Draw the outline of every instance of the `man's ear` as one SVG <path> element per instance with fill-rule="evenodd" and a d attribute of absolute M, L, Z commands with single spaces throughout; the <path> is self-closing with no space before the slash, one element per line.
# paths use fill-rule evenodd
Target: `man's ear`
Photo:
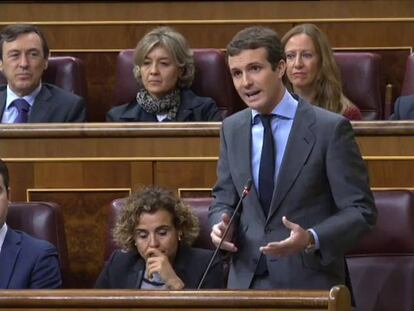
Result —
<path fill-rule="evenodd" d="M 11 202 L 11 189 L 9 186 L 7 189 L 7 198 L 9 202 L 10 204 Z"/>
<path fill-rule="evenodd" d="M 284 75 L 286 71 L 286 64 L 285 60 L 281 59 L 283 60 L 280 60 L 277 66 L 277 69 L 279 78 L 282 78 Z"/>
<path fill-rule="evenodd" d="M 48 56 L 47 54 L 47 58 L 46 56 L 45 61 L 44 69 L 45 71 L 48 67 L 48 60 L 51 56 L 51 55 L 50 51 Z"/>

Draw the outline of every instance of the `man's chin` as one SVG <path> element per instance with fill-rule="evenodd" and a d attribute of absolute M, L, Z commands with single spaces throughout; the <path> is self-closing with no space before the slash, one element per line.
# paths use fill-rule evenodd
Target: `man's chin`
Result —
<path fill-rule="evenodd" d="M 20 83 L 22 84 L 17 84 L 13 90 L 14 92 L 19 94 L 23 94 L 23 96 L 30 94 L 36 88 L 37 87 L 32 84 L 26 83 Z"/>
<path fill-rule="evenodd" d="M 252 100 L 248 101 L 245 101 L 246 105 L 255 110 L 256 110 L 260 111 L 263 106 L 264 106 L 263 103 L 257 100 Z"/>

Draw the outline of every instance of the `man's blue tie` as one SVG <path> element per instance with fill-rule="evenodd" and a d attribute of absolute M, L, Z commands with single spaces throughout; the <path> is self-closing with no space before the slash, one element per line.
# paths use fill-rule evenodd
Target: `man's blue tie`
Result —
<path fill-rule="evenodd" d="M 260 201 L 266 218 L 269 212 L 270 205 L 274 188 L 275 168 L 275 152 L 271 121 L 274 115 L 259 115 L 264 128 L 262 149 L 259 172 L 259 193 Z"/>
<path fill-rule="evenodd" d="M 30 107 L 29 103 L 25 100 L 21 98 L 19 98 L 15 100 L 11 103 L 17 108 L 18 112 L 18 114 L 15 120 L 14 119 L 14 123 L 27 123 L 28 119 L 28 115 L 29 113 Z"/>
<path fill-rule="evenodd" d="M 263 136 L 263 141 L 259 172 L 259 197 L 265 217 L 267 217 L 269 212 L 274 188 L 275 168 L 275 152 L 272 128 L 271 125 L 271 121 L 274 115 L 259 115 L 264 129 Z M 255 275 L 262 276 L 268 273 L 267 263 L 265 255 L 261 254 L 260 255 L 256 268 Z"/>

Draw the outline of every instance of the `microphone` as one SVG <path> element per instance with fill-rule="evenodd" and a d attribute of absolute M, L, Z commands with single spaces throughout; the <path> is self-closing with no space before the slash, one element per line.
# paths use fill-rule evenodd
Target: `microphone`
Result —
<path fill-rule="evenodd" d="M 244 187 L 237 205 L 233 212 L 226 229 L 223 234 L 223 235 L 210 260 L 198 285 L 197 289 L 201 289 L 201 288 L 208 273 L 211 268 L 212 264 L 213 263 L 222 244 L 234 220 L 234 219 L 240 208 L 243 200 L 250 191 L 252 184 L 252 179 L 249 178 L 246 183 Z"/>

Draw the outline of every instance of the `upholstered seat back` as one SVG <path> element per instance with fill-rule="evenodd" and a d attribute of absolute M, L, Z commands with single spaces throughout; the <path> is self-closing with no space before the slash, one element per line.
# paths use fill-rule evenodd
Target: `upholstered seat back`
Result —
<path fill-rule="evenodd" d="M 107 207 L 107 215 L 108 213 L 107 219 L 106 242 L 104 254 L 104 260 L 107 260 L 111 254 L 117 247 L 113 239 L 113 230 L 115 227 L 116 222 L 125 203 L 126 199 L 127 198 L 119 198 L 121 199 L 116 199 L 111 202 Z"/>
<path fill-rule="evenodd" d="M 413 193 L 407 190 L 396 190 L 394 191 L 380 191 L 374 192 L 375 200 L 378 211 L 378 219 L 375 228 L 363 238 L 361 242 L 347 257 L 353 291 L 358 310 L 365 311 L 384 310 L 403 311 L 414 310 L 414 200 Z"/>
<path fill-rule="evenodd" d="M 56 85 L 61 88 L 85 98 L 87 97 L 87 86 L 86 79 L 83 62 L 79 58 L 68 56 L 60 56 L 58 57 L 50 57 L 48 63 L 48 67 L 45 71 L 42 77 L 42 81 L 45 82 Z M 5 84 L 8 82 L 0 71 L 0 84 Z"/>
<path fill-rule="evenodd" d="M 383 118 L 383 111 L 385 92 L 385 82 L 383 81 L 381 65 L 381 58 L 379 54 L 364 52 L 335 52 L 334 56 L 340 70 L 343 89 L 344 94 L 361 110 L 363 120 L 379 120 Z"/>
<path fill-rule="evenodd" d="M 63 217 L 60 207 L 58 204 L 50 202 L 12 202 L 9 206 L 7 218 L 7 223 L 11 228 L 22 231 L 36 238 L 46 240 L 53 244 L 58 250 L 63 282 L 63 287 L 71 287 L 71 280 L 68 253 L 64 226 Z"/>
<path fill-rule="evenodd" d="M 407 95 L 414 94 L 414 53 L 410 55 L 409 55 L 407 59 L 406 66 L 402 88 L 401 95 Z"/>
<path fill-rule="evenodd" d="M 235 104 L 237 104 L 237 95 L 234 89 L 225 61 L 224 53 L 220 50 L 216 49 L 193 49 L 195 66 L 195 76 L 191 88 L 198 96 L 210 97 L 214 99 L 223 116 L 227 116 L 239 109 Z M 127 49 L 120 52 L 117 59 L 115 89 L 115 100 L 114 105 L 118 105 L 128 103 L 134 99 L 138 91 L 142 86 L 136 80 L 133 74 L 133 57 L 134 49 Z"/>
<path fill-rule="evenodd" d="M 213 199 L 212 197 L 198 197 L 196 198 L 184 198 L 183 201 L 190 206 L 193 212 L 199 219 L 200 231 L 199 235 L 197 239 L 194 243 L 195 248 L 196 247 L 209 249 L 213 249 L 215 248 L 211 240 L 210 235 L 211 231 L 208 219 L 208 211 Z"/>

